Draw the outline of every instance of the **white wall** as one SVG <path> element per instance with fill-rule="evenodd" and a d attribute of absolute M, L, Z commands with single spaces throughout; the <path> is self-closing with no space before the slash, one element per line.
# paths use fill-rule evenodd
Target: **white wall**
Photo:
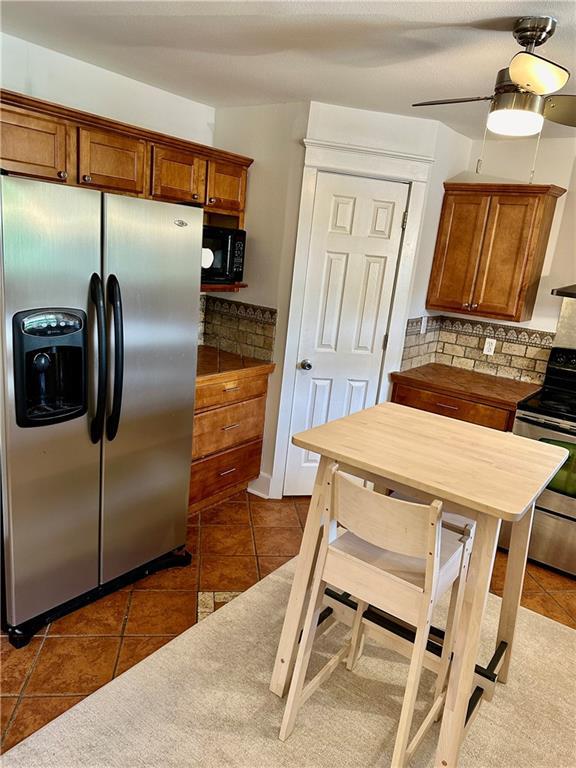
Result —
<path fill-rule="evenodd" d="M 548 139 L 542 137 L 535 168 L 534 183 L 555 184 L 569 191 L 558 200 L 532 320 L 519 325 L 538 330 L 555 332 L 562 299 L 550 295 L 551 288 L 576 283 L 576 138 Z M 496 176 L 504 180 L 528 183 L 536 145 L 536 138 L 516 138 L 512 139 L 491 139 L 486 142 L 481 174 L 470 176 L 471 180 L 482 182 L 483 178 Z M 483 143 L 478 141 L 473 144 L 468 171 L 473 172 Z"/>
<path fill-rule="evenodd" d="M 246 207 L 247 255 L 244 278 L 249 286 L 234 298 L 241 301 L 276 308 L 278 312 L 274 353 L 276 369 L 270 380 L 263 451 L 261 484 L 263 493 L 267 492 L 267 480 L 272 470 L 287 324 L 304 155 L 302 140 L 305 136 L 309 105 L 300 103 L 247 107 L 217 108 L 216 113 L 214 142 L 220 148 L 238 152 L 255 158 L 249 172 Z M 258 482 L 252 486 L 258 490 Z"/>
<path fill-rule="evenodd" d="M 443 184 L 447 179 L 468 167 L 473 142 L 469 138 L 457 133 L 443 124 L 438 124 L 435 146 L 433 150 L 434 162 L 428 184 L 425 210 L 419 240 L 416 267 L 411 292 L 409 316 L 413 318 L 428 314 L 425 308 L 425 304 L 439 221 L 444 191 Z"/>
<path fill-rule="evenodd" d="M 3 88 L 99 115 L 212 146 L 215 108 L 176 95 L 146 84 L 14 37 L 4 34 L 0 36 L 1 58 L 0 82 Z"/>

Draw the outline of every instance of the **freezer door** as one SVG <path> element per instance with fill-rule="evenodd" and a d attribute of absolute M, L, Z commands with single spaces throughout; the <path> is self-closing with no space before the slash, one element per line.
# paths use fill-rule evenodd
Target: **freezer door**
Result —
<path fill-rule="evenodd" d="M 104 195 L 104 271 L 109 302 L 110 376 L 108 407 L 108 434 L 103 443 L 103 500 L 101 516 L 101 580 L 106 582 L 184 544 L 191 456 L 191 443 L 197 348 L 201 254 L 202 210 L 136 198 Z M 118 408 L 119 385 L 114 398 L 114 383 L 122 375 L 121 400 L 117 431 L 113 437 Z M 115 354 L 114 340 L 123 342 L 123 355 Z M 123 335 L 114 327 L 114 304 L 116 308 L 116 322 L 123 325 Z"/>
<path fill-rule="evenodd" d="M 60 423 L 20 426 L 16 423 L 13 318 L 16 313 L 26 310 L 59 307 L 86 313 L 90 326 L 93 320 L 88 298 L 90 275 L 100 271 L 101 245 L 101 194 L 95 191 L 74 189 L 47 183 L 4 176 L 0 179 L 2 202 L 2 380 L 1 384 L 2 490 L 6 615 L 9 624 L 15 625 L 38 615 L 98 585 L 100 446 L 91 443 L 88 429 L 93 410 Z M 56 357 L 46 337 L 46 355 Z M 93 375 L 91 360 L 88 373 Z"/>

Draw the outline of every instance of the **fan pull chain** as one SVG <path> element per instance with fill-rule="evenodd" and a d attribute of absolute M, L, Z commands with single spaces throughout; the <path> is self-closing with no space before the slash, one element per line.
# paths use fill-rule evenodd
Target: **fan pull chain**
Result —
<path fill-rule="evenodd" d="M 533 158 L 531 171 L 530 172 L 529 184 L 532 184 L 534 179 L 536 162 L 539 150 L 541 136 L 542 134 L 542 128 L 537 137 L 536 146 Z"/>
<path fill-rule="evenodd" d="M 480 174 L 482 166 L 484 154 L 486 140 L 487 130 L 487 121 L 486 123 L 483 138 L 481 150 L 479 158 L 477 160 L 476 167 L 476 171 L 475 169 L 476 174 Z"/>

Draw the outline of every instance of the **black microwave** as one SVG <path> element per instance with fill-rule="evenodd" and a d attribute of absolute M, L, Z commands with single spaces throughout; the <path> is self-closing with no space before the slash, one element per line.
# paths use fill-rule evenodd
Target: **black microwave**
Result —
<path fill-rule="evenodd" d="M 243 276 L 246 234 L 244 230 L 204 226 L 203 231 L 202 256 L 202 266 L 201 277 L 202 283 L 231 283 L 242 282 Z"/>

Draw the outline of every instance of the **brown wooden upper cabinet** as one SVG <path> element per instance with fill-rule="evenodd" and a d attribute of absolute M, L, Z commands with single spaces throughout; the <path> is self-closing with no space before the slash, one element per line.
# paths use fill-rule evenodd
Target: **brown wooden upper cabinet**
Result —
<path fill-rule="evenodd" d="M 204 204 L 206 196 L 206 178 L 207 160 L 192 153 L 154 144 L 152 148 L 152 170 L 151 191 L 152 197 L 180 201 L 193 202 Z"/>
<path fill-rule="evenodd" d="M 64 182 L 68 179 L 67 160 L 67 132 L 65 123 L 49 117 L 31 115 L 20 110 L 4 107 L 1 114 L 2 150 L 2 168 L 11 172 Z"/>
<path fill-rule="evenodd" d="M 244 209 L 247 172 L 245 167 L 216 160 L 208 160 L 208 177 L 206 206 L 226 211 L 240 211 Z"/>
<path fill-rule="evenodd" d="M 146 145 L 144 141 L 117 133 L 92 129 L 78 128 L 78 183 L 84 185 L 89 185 L 140 194 L 144 192 L 145 150 Z"/>
<path fill-rule="evenodd" d="M 528 320 L 532 314 L 557 198 L 567 190 L 552 185 L 478 184 L 446 184 L 426 304 L 427 309 L 467 313 L 472 315 L 517 321 Z"/>

